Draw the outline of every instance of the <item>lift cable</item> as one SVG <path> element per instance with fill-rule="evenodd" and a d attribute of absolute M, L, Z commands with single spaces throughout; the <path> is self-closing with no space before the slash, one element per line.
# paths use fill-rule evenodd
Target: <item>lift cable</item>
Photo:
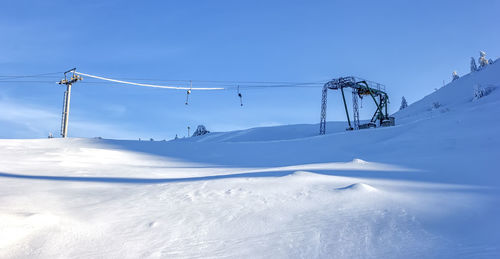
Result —
<path fill-rule="evenodd" d="M 75 75 L 76 74 L 102 80 L 108 81 L 125 84 L 140 86 L 150 87 L 167 89 L 188 90 L 224 90 L 224 88 L 199 88 L 183 87 L 167 86 L 148 84 L 138 83 L 119 80 L 102 77 L 88 74 L 74 71 Z"/>
<path fill-rule="evenodd" d="M 271 85 L 247 85 L 243 84 L 239 85 L 241 89 L 252 89 L 275 88 L 315 88 L 320 87 L 324 84 L 312 83 L 299 83 L 297 84 L 293 84 Z M 0 80 L 0 84 L 5 83 L 37 83 L 52 84 L 56 81 L 50 80 Z M 234 90 L 238 88 L 234 85 L 226 84 L 216 86 L 222 86 L 218 90 Z M 93 81 L 82 81 L 78 83 L 85 84 L 102 84 L 101 82 Z M 190 87 L 179 87 L 184 90 Z M 192 89 L 197 90 L 197 87 Z M 213 89 L 212 87 L 208 89 Z"/>
<path fill-rule="evenodd" d="M 49 75 L 58 75 L 64 72 L 53 72 L 51 73 L 46 73 L 31 75 L 0 75 L 0 81 L 8 80 L 12 79 L 23 78 L 37 77 L 41 77 Z"/>
<path fill-rule="evenodd" d="M 280 81 L 282 82 L 262 81 L 239 81 L 205 80 L 171 80 L 149 79 L 139 79 L 125 78 L 125 80 L 137 80 L 163 82 L 185 82 L 190 84 L 190 86 L 167 86 L 154 84 L 138 83 L 108 78 L 77 72 L 74 73 L 100 80 L 104 80 L 119 83 L 130 84 L 134 85 L 161 88 L 183 90 L 236 90 L 239 88 L 243 89 L 274 88 L 297 88 L 301 87 L 306 88 L 312 88 L 321 87 L 324 81 L 308 82 L 288 82 Z M 55 72 L 53 73 L 49 73 L 30 75 L 0 75 L 0 83 L 55 83 L 49 79 L 50 75 L 55 75 L 63 72 Z M 191 85 L 193 81 L 205 87 L 193 88 Z M 82 81 L 83 84 L 100 84 L 96 81 Z M 25 78 L 34 78 L 31 80 L 16 80 L 19 79 L 23 79 Z M 239 87 L 235 86 L 236 83 Z"/>
<path fill-rule="evenodd" d="M 230 86 L 239 85 L 243 87 L 269 87 L 274 86 L 279 87 L 284 86 L 282 87 L 305 85 L 323 85 L 325 81 L 328 81 L 329 79 L 311 82 L 301 82 L 279 81 L 248 81 L 226 80 L 201 80 L 173 79 L 164 79 L 142 78 L 121 78 L 123 79 L 118 81 L 127 80 L 136 80 L 156 82 L 181 82 L 188 83 L 192 82 L 197 83 L 201 83 L 205 85 Z M 58 78 L 58 75 L 65 72 L 54 72 L 52 73 L 47 73 L 31 75 L 0 75 L 0 81 L 4 81 L 11 80 L 19 78 L 36 78 L 41 79 Z M 47 83 L 51 83 L 53 81 L 46 81 Z M 38 82 L 45 82 L 43 81 L 37 81 Z M 19 82 L 24 82 L 22 81 L 16 81 Z"/>
<path fill-rule="evenodd" d="M 78 74 L 95 78 L 114 82 L 131 84 L 144 86 L 166 88 L 172 89 L 189 90 L 228 90 L 237 88 L 233 85 L 238 83 L 241 87 L 250 88 L 256 87 L 254 88 L 289 87 L 295 87 L 322 86 L 324 83 L 324 81 L 311 82 L 281 82 L 259 81 L 230 81 L 198 80 L 169 80 L 129 78 L 125 80 L 137 80 L 165 82 L 184 82 L 189 84 L 190 86 L 179 87 L 175 86 L 161 86 L 149 84 L 137 83 L 129 82 L 125 81 L 106 78 L 90 75 L 78 72 L 74 72 Z M 200 83 L 203 85 L 216 85 L 213 87 L 193 88 L 192 85 L 193 82 Z"/>

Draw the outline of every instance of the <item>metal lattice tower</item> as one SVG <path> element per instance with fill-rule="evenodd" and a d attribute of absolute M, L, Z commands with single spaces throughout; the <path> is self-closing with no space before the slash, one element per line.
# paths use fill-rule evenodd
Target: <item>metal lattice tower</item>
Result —
<path fill-rule="evenodd" d="M 385 87 L 380 84 L 359 78 L 350 76 L 348 77 L 342 77 L 330 80 L 323 86 L 321 108 L 320 135 L 326 134 L 326 127 L 327 93 L 329 89 L 341 91 L 344 107 L 348 124 L 347 130 L 362 129 L 380 126 L 395 126 L 394 117 L 389 117 L 387 109 L 387 106 L 389 98 L 385 91 Z M 364 96 L 370 96 L 376 106 L 376 110 L 368 123 L 361 125 L 359 121 L 359 112 L 358 97 L 361 98 Z M 352 88 L 353 100 L 353 107 L 354 117 L 353 126 L 351 123 L 344 91 L 344 88 Z"/>
<path fill-rule="evenodd" d="M 352 92 L 353 100 L 353 126 L 355 130 L 358 130 L 359 128 L 359 115 L 358 96 L 358 91 L 355 89 L 354 88 Z"/>
<path fill-rule="evenodd" d="M 326 84 L 325 84 L 322 91 L 322 99 L 321 110 L 320 129 L 320 135 L 324 135 L 326 132 L 326 118 L 327 100 L 327 92 L 328 88 Z"/>

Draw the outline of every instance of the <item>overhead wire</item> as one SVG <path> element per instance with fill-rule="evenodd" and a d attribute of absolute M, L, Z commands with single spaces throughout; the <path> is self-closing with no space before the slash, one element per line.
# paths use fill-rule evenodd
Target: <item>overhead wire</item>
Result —
<path fill-rule="evenodd" d="M 52 72 L 50 73 L 46 73 L 30 75 L 0 75 L 0 81 L 4 81 L 4 79 L 11 79 L 22 78 L 37 77 L 41 77 L 49 75 L 54 75 L 64 73 L 62 72 Z"/>
<path fill-rule="evenodd" d="M 300 84 L 294 84 L 272 85 L 247 85 L 243 84 L 239 85 L 241 89 L 250 90 L 255 89 L 278 88 L 313 88 L 320 87 L 324 84 L 304 84 L 298 83 Z M 57 81 L 37 80 L 0 80 L 0 84 L 3 83 L 34 83 L 49 84 L 53 84 Z M 230 84 L 227 84 L 218 86 L 223 86 L 220 90 L 233 90 L 237 89 L 237 86 Z M 93 81 L 80 81 L 79 84 L 92 84 L 97 85 L 102 84 L 101 82 Z M 178 87 L 185 90 L 190 88 L 189 87 Z M 195 90 L 198 88 L 192 88 Z M 214 88 L 209 88 L 212 89 Z"/>
<path fill-rule="evenodd" d="M 199 80 L 177 79 L 162 79 L 142 78 L 121 78 L 124 80 L 137 80 L 148 81 L 169 82 L 183 82 L 187 83 L 191 82 L 202 83 L 210 83 L 219 84 L 223 83 L 230 84 L 287 84 L 308 83 L 321 83 L 330 80 L 324 80 L 312 82 L 300 82 L 278 81 L 252 81 L 220 80 Z"/>
<path fill-rule="evenodd" d="M 73 73 L 80 75 L 89 77 L 102 80 L 119 83 L 132 85 L 148 87 L 159 88 L 167 89 L 188 90 L 222 90 L 225 88 L 198 88 L 184 87 L 166 86 L 160 85 L 146 84 L 126 81 L 113 79 L 89 74 L 74 71 L 76 72 Z"/>
<path fill-rule="evenodd" d="M 97 76 L 79 72 L 74 73 L 100 80 L 110 81 L 112 82 L 140 86 L 169 89 L 186 90 L 235 90 L 238 88 L 247 90 L 252 89 L 279 88 L 313 88 L 322 86 L 324 81 L 306 82 L 299 82 L 279 81 L 275 82 L 271 81 L 241 81 L 219 80 L 170 80 L 138 78 L 125 78 L 125 80 L 120 80 Z M 51 72 L 53 73 L 48 73 L 29 75 L 0 75 L 0 83 L 53 83 L 56 81 L 44 80 L 64 72 Z M 193 82 L 205 87 L 177 86 L 152 84 L 131 82 L 126 80 L 140 80 L 156 82 L 183 82 L 187 84 Z M 82 81 L 78 83 L 91 84 L 100 84 L 99 82 L 91 81 Z M 45 79 L 43 80 L 15 80 L 21 78 Z"/>

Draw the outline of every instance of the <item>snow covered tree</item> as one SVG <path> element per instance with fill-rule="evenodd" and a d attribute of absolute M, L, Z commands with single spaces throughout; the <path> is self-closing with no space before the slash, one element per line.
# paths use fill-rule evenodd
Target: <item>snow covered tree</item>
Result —
<path fill-rule="evenodd" d="M 488 60 L 486 58 L 486 53 L 484 51 L 480 51 L 480 57 L 478 61 L 480 69 L 481 68 L 483 68 L 487 66 L 488 64 Z"/>
<path fill-rule="evenodd" d="M 485 89 L 482 88 L 479 84 L 475 84 L 473 87 L 474 96 L 474 100 L 476 100 L 482 98 L 484 95 L 485 97 Z"/>
<path fill-rule="evenodd" d="M 473 100 L 477 100 L 485 96 L 486 96 L 492 92 L 495 88 L 493 87 L 485 87 L 487 88 L 480 86 L 482 85 L 476 84 L 474 85 L 473 86 L 473 90 L 474 96 Z"/>
<path fill-rule="evenodd" d="M 197 129 L 196 130 L 192 135 L 193 137 L 195 136 L 199 136 L 204 135 L 208 133 L 209 133 L 211 132 L 207 130 L 204 125 L 198 125 Z"/>
<path fill-rule="evenodd" d="M 478 70 L 477 67 L 475 60 L 472 56 L 471 59 L 471 67 L 470 65 L 471 72 L 474 72 Z"/>
<path fill-rule="evenodd" d="M 452 76 L 452 81 L 454 81 L 458 79 L 459 79 L 459 77 L 456 71 L 453 71 Z"/>
<path fill-rule="evenodd" d="M 408 107 L 407 101 L 406 100 L 404 96 L 403 95 L 401 103 L 400 110 L 402 110 Z"/>
<path fill-rule="evenodd" d="M 441 104 L 437 101 L 435 102 L 433 102 L 432 105 L 432 109 L 437 109 L 441 107 Z"/>

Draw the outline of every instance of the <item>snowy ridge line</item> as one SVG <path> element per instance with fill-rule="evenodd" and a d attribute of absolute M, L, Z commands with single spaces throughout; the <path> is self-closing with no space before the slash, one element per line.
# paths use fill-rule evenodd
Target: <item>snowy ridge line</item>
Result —
<path fill-rule="evenodd" d="M 224 90 L 224 88 L 199 88 L 183 87 L 167 86 L 148 84 L 138 83 L 119 80 L 107 78 L 99 76 L 92 75 L 75 71 L 74 73 L 77 74 L 84 76 L 91 77 L 97 79 L 114 82 L 119 83 L 132 85 L 149 87 L 158 88 L 168 89 L 183 90 Z"/>

